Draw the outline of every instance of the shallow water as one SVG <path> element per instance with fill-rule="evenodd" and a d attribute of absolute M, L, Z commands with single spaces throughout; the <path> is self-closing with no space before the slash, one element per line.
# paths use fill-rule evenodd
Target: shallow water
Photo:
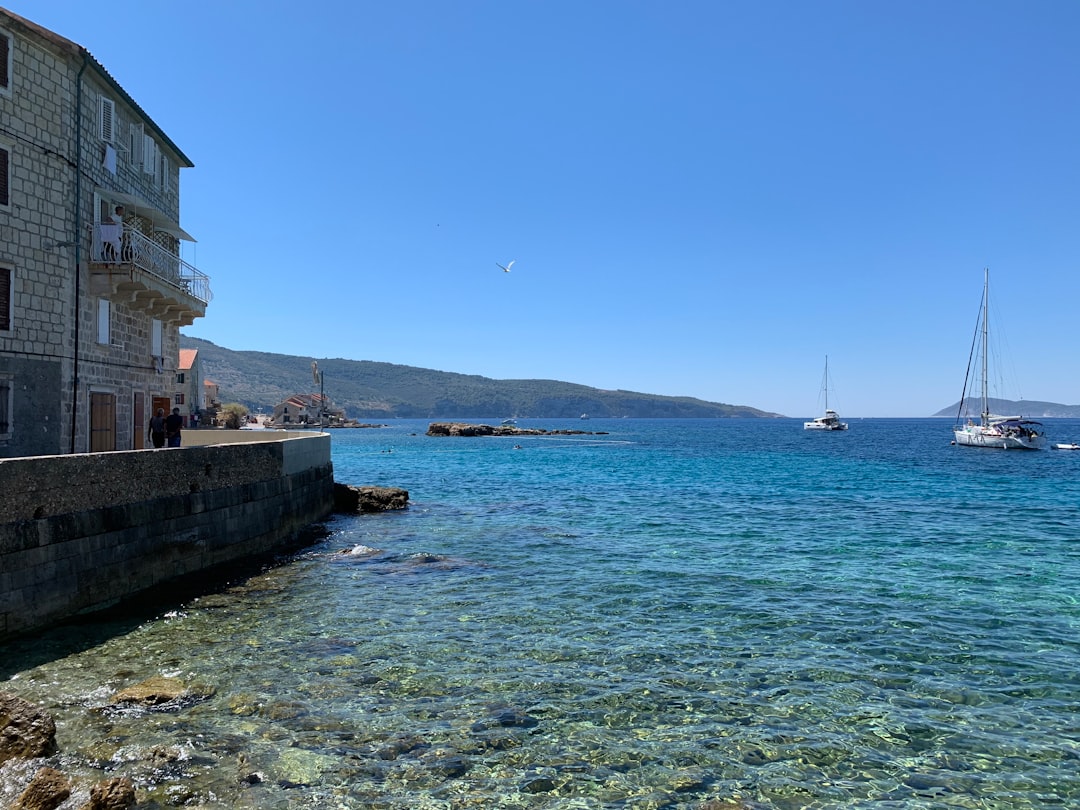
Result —
<path fill-rule="evenodd" d="M 335 478 L 344 483 L 402 486 L 411 492 L 407 512 L 331 519 L 326 537 L 285 564 L 142 621 L 70 627 L 0 650 L 0 688 L 41 703 L 57 717 L 63 770 L 90 778 L 131 775 L 144 807 L 540 808 L 855 807 L 1028 808 L 1080 805 L 1080 518 L 1080 452 L 1023 453 L 951 447 L 948 420 L 853 420 L 848 433 L 806 433 L 795 420 L 520 420 L 519 425 L 608 431 L 602 436 L 430 439 L 426 421 L 401 420 L 384 429 L 334 432 Z M 177 676 L 213 694 L 152 711 L 116 711 L 108 700 L 119 689 L 158 673 Z M 1052 442 L 1080 438 L 1080 421 L 1047 420 Z M 0 806 L 25 775 L 10 766 L 0 773 Z"/>

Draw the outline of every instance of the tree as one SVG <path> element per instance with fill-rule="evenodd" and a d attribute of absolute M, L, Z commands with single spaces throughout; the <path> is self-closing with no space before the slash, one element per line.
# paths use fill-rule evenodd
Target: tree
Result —
<path fill-rule="evenodd" d="M 234 402 L 223 405 L 220 412 L 224 414 L 224 424 L 226 428 L 233 429 L 238 429 L 246 422 L 249 411 L 247 407 L 239 403 Z"/>

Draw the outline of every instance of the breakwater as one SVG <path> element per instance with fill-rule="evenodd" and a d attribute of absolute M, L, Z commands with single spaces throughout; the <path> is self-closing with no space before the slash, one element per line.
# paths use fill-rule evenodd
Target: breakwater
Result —
<path fill-rule="evenodd" d="M 0 642 L 85 612 L 104 608 L 165 582 L 274 550 L 296 538 L 303 528 L 328 516 L 334 507 L 334 486 L 329 435 L 309 432 L 229 432 L 227 444 L 219 431 L 190 431 L 182 449 L 0 459 L 0 619 Z"/>

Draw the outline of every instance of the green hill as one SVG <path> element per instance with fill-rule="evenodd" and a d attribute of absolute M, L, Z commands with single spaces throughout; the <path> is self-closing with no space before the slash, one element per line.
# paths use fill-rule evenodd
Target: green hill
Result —
<path fill-rule="evenodd" d="M 225 349 L 205 340 L 181 335 L 180 348 L 199 350 L 204 377 L 218 384 L 222 402 L 238 402 L 255 411 L 268 411 L 292 394 L 319 392 L 312 375 L 311 361 L 317 360 L 326 396 L 352 419 L 379 420 L 394 418 L 432 418 L 577 417 L 586 412 L 591 417 L 710 418 L 779 416 L 753 408 L 710 402 L 688 397 L 672 397 L 618 390 L 604 390 L 553 380 L 502 380 L 379 362 L 297 356 Z"/>
<path fill-rule="evenodd" d="M 1038 419 L 1043 418 L 1080 418 L 1080 406 L 1033 400 L 1021 400 L 1017 401 L 993 398 L 988 398 L 988 405 L 991 413 L 1002 415 L 1020 415 L 1026 418 Z M 957 402 L 932 415 L 939 417 L 956 417 L 961 403 Z M 966 400 L 968 406 L 967 411 L 973 414 L 977 414 L 981 408 L 981 400 L 973 399 Z"/>

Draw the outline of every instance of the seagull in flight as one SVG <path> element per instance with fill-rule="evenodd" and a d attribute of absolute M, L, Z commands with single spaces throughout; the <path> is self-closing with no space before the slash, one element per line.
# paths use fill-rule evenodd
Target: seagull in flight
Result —
<path fill-rule="evenodd" d="M 505 267 L 497 262 L 495 264 L 505 272 L 509 273 L 512 266 L 516 260 L 511 260 Z"/>

